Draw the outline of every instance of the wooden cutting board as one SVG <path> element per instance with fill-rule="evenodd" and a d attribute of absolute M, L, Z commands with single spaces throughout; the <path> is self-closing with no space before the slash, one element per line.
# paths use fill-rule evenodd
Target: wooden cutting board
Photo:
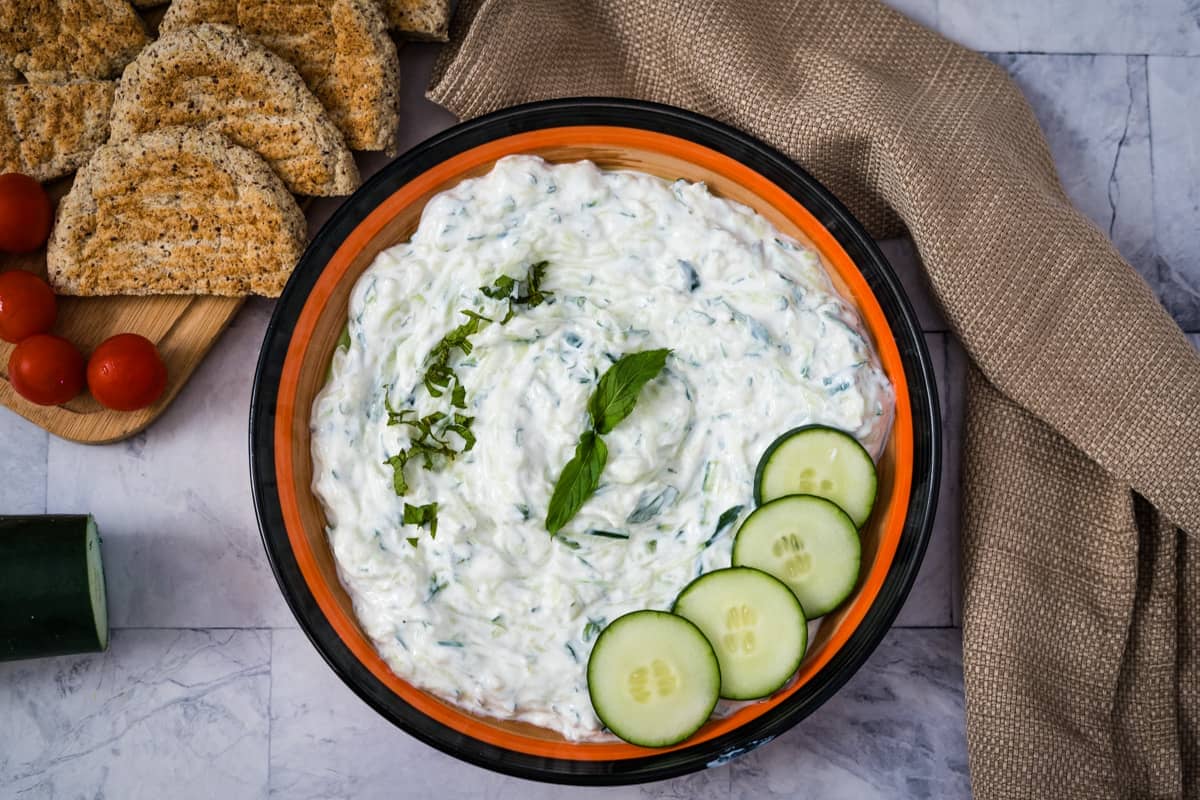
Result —
<path fill-rule="evenodd" d="M 77 442 L 99 444 L 121 440 L 138 433 L 166 409 L 240 307 L 242 298 L 204 297 L 109 297 L 87 298 L 59 296 L 57 321 L 52 332 L 73 341 L 86 358 L 101 341 L 120 332 L 136 332 L 156 343 L 167 367 L 168 383 L 162 398 L 152 406 L 136 412 L 107 411 L 86 392 L 63 406 L 40 406 L 29 402 L 16 393 L 8 379 L 8 359 L 15 345 L 0 340 L 0 403 L 57 436 Z M 45 249 L 23 256 L 0 254 L 0 271 L 18 267 L 46 276 Z M 46 186 L 56 204 L 70 187 L 71 179 L 65 179 Z"/>

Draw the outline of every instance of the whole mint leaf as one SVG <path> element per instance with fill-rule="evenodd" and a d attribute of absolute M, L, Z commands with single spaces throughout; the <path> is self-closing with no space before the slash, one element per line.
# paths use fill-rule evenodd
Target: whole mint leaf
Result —
<path fill-rule="evenodd" d="M 607 460 L 608 451 L 603 441 L 592 431 L 585 431 L 580 438 L 573 457 L 564 467 L 555 485 L 547 511 L 546 528 L 551 535 L 555 534 L 576 514 L 583 504 L 595 491 Z"/>
<path fill-rule="evenodd" d="M 589 401 L 589 410 L 595 431 L 600 434 L 607 434 L 630 413 L 636 404 L 639 394 L 644 385 L 660 373 L 671 350 L 665 348 L 625 354 L 605 372 Z"/>

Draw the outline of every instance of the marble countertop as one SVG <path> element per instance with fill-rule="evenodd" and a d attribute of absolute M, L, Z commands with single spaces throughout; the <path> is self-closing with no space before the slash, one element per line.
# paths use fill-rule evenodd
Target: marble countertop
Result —
<path fill-rule="evenodd" d="M 918 307 L 937 372 L 946 436 L 946 456 L 936 529 L 919 578 L 895 626 L 862 670 L 828 703 L 785 736 L 727 765 L 675 780 L 636 787 L 583 790 L 524 782 L 455 761 L 393 728 L 347 690 L 321 660 L 286 608 L 263 555 L 251 502 L 246 451 L 247 411 L 256 356 L 273 304 L 250 300 L 167 413 L 143 434 L 119 444 L 94 448 L 64 442 L 0 408 L 0 513 L 94 513 L 103 535 L 113 639 L 106 654 L 0 664 L 0 798 L 259 798 L 273 793 L 290 799 L 426 797 L 784 798 L 969 797 L 964 724 L 958 577 L 958 457 L 962 430 L 964 355 L 930 300 L 909 242 L 883 243 Z M 1145 277 L 1196 345 L 1200 344 L 1200 7 L 1192 0 L 891 0 L 893 5 L 965 45 L 984 52 L 1014 77 L 1044 126 L 1067 191 Z M 454 121 L 421 96 L 435 47 L 417 44 L 402 52 L 405 87 L 402 146 L 411 146 Z M 364 173 L 382 162 L 367 158 Z"/>

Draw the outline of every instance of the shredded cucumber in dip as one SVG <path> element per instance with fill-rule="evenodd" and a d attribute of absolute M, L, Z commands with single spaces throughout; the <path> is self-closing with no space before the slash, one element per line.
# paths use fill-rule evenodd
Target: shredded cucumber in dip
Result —
<path fill-rule="evenodd" d="M 752 506 L 752 480 L 757 459 L 778 433 L 813 421 L 848 431 L 877 454 L 891 423 L 893 395 L 853 311 L 836 295 L 815 253 L 782 235 L 750 209 L 712 196 L 702 184 L 669 183 L 641 173 L 601 171 L 589 162 L 555 165 L 522 155 L 503 159 L 485 176 L 463 182 L 429 201 L 414 239 L 382 253 L 357 282 L 350 299 L 347 344 L 335 352 L 328 381 L 311 413 L 315 490 L 326 510 L 330 545 L 361 624 L 397 675 L 470 711 L 542 725 L 575 740 L 606 737 L 589 702 L 584 667 L 598 631 L 623 613 L 644 608 L 668 609 L 680 589 L 702 572 L 729 565 L 733 531 Z M 519 281 L 541 261 L 546 300 L 472 333 L 470 353 L 456 352 L 449 363 L 463 389 L 456 412 L 471 418 L 473 445 L 430 470 L 415 460 L 405 468 L 405 493 L 398 495 L 389 459 L 413 446 L 413 427 L 389 422 L 389 402 L 421 418 L 447 408 L 447 397 L 431 396 L 424 383 L 431 353 L 467 310 L 498 321 L 507 315 L 509 294 L 482 290 Z M 602 437 L 608 454 L 596 491 L 552 538 L 544 525 L 554 484 L 590 424 L 588 404 L 600 377 L 623 353 L 670 348 L 668 364 L 641 390 L 635 412 Z M 436 537 L 428 529 L 435 502 Z"/>

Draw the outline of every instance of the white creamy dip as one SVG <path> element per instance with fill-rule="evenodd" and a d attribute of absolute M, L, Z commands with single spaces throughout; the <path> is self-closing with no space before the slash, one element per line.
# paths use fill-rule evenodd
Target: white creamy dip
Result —
<path fill-rule="evenodd" d="M 817 257 L 744 206 L 716 198 L 703 185 L 665 181 L 637 172 L 603 172 L 589 162 L 553 165 L 534 157 L 516 156 L 430 200 L 412 241 L 383 252 L 357 282 L 349 303 L 349 345 L 334 353 L 329 381 L 314 403 L 311 422 L 315 491 L 326 509 L 329 541 L 358 618 L 386 662 L 399 676 L 470 711 L 542 725 L 575 740 L 605 736 L 589 702 L 585 670 L 592 643 L 604 624 L 633 609 L 668 609 L 679 590 L 700 573 L 729 565 L 735 523 L 714 537 L 719 517 L 735 505 L 751 509 L 754 467 L 769 442 L 789 428 L 818 421 L 851 432 L 875 454 L 882 448 L 892 417 L 892 392 L 853 311 L 837 296 Z M 387 459 L 410 444 L 411 427 L 387 424 L 385 396 L 410 402 L 421 415 L 447 407 L 421 385 L 428 354 L 441 337 L 465 321 L 464 308 L 497 319 L 505 305 L 478 290 L 504 274 L 520 279 L 539 261 L 547 262 L 542 286 L 553 298 L 472 335 L 473 351 L 450 362 L 463 384 L 477 442 L 473 449 L 430 471 L 409 463 L 407 496 L 396 496 Z M 671 347 L 665 370 L 645 387 L 632 414 L 605 437 L 609 453 L 599 489 L 555 538 L 543 523 L 554 484 L 588 422 L 587 402 L 599 376 L 623 353 Z M 439 503 L 437 533 L 402 522 L 404 504 Z M 627 540 L 594 535 L 593 529 L 627 535 Z"/>

